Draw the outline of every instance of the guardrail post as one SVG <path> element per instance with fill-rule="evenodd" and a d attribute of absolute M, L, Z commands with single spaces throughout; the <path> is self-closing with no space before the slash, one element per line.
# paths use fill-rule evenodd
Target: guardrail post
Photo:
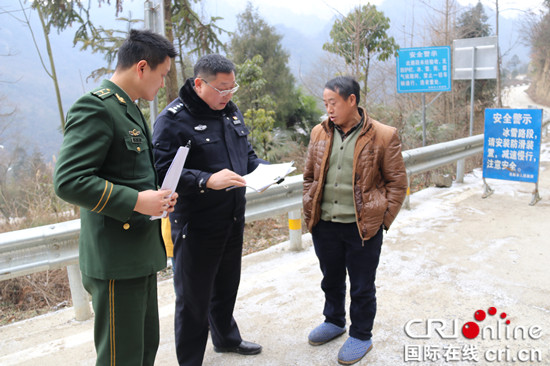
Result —
<path fill-rule="evenodd" d="M 465 163 L 465 159 L 461 159 L 457 161 L 457 167 L 456 182 L 459 183 L 463 183 L 464 181 Z"/>
<path fill-rule="evenodd" d="M 303 249 L 302 244 L 301 236 L 302 238 L 301 217 L 301 210 L 299 209 L 288 212 L 289 234 L 290 249 L 295 251 L 299 251 Z"/>
<path fill-rule="evenodd" d="M 410 210 L 410 176 L 411 175 L 407 174 L 407 187 L 406 196 L 402 206 L 406 209 Z"/>
<path fill-rule="evenodd" d="M 81 273 L 78 264 L 68 265 L 67 269 L 72 299 L 75 312 L 75 319 L 78 321 L 83 321 L 89 319 L 92 315 L 89 302 L 89 296 L 87 292 L 83 287 Z"/>

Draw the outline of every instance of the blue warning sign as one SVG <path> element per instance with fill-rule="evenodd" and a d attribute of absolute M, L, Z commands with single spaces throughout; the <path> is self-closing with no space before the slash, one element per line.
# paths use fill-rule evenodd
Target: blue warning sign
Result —
<path fill-rule="evenodd" d="M 483 177 L 490 178 L 538 183 L 541 139 L 542 109 L 485 109 L 485 122 L 483 168 Z"/>
<path fill-rule="evenodd" d="M 396 60 L 397 89 L 398 93 L 425 92 L 438 92 L 451 90 L 451 67 L 450 46 L 440 46 L 438 47 L 404 48 L 399 50 Z"/>

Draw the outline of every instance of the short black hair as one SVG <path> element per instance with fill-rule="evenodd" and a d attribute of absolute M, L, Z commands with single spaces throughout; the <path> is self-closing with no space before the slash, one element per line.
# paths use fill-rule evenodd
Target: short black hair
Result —
<path fill-rule="evenodd" d="M 360 97 L 360 87 L 358 82 L 354 78 L 347 76 L 339 76 L 330 80 L 325 84 L 325 88 L 337 93 L 341 96 L 346 100 L 353 94 L 356 98 L 356 104 L 359 105 Z"/>
<path fill-rule="evenodd" d="M 219 73 L 236 73 L 236 68 L 232 61 L 221 55 L 217 54 L 210 54 L 202 57 L 198 60 L 194 67 L 194 77 L 197 78 L 197 77 L 206 78 L 210 76 L 215 76 Z"/>
<path fill-rule="evenodd" d="M 141 30 L 131 29 L 127 38 L 119 49 L 116 70 L 125 70 L 142 60 L 146 60 L 151 69 L 155 70 L 158 65 L 164 63 L 167 57 L 174 58 L 177 54 L 173 44 L 161 35 L 148 30 Z"/>

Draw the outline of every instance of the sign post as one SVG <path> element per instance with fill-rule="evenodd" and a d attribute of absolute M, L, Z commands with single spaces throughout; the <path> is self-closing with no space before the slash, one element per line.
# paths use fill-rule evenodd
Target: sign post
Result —
<path fill-rule="evenodd" d="M 509 180 L 535 183 L 535 189 L 530 205 L 534 205 L 541 199 L 538 190 L 538 184 L 542 130 L 542 109 L 485 109 L 485 122 L 483 168 L 483 178 L 485 186 L 485 191 L 482 198 L 488 197 L 493 191 L 486 182 L 485 178 Z"/>
<path fill-rule="evenodd" d="M 164 9 L 162 0 L 146 0 L 144 3 L 144 18 L 145 28 L 153 32 L 165 36 L 164 21 Z M 158 113 L 158 99 L 155 94 L 154 100 L 149 102 L 150 108 L 150 120 L 151 132 Z"/>
<path fill-rule="evenodd" d="M 160 0 L 145 0 L 144 5 L 144 21 L 146 29 L 148 29 L 158 34 L 165 35 L 164 18 L 164 11 L 163 2 Z"/>

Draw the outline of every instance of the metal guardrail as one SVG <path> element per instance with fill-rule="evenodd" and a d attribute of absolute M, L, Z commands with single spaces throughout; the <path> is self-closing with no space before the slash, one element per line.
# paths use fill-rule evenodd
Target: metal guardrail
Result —
<path fill-rule="evenodd" d="M 419 148 L 407 150 L 402 153 L 407 171 L 408 187 L 410 187 L 410 181 L 412 175 L 435 169 L 455 162 L 457 163 L 456 182 L 463 183 L 464 174 L 465 158 L 478 154 L 483 152 L 484 134 L 473 136 Z M 406 209 L 410 209 L 410 189 L 408 189 L 406 198 L 403 205 Z"/>
<path fill-rule="evenodd" d="M 0 233 L 0 281 L 42 271 L 61 268 L 78 263 L 78 242 L 80 231 L 80 219 L 4 233 Z M 301 209 L 302 203 L 302 175 L 289 177 L 280 185 L 274 186 L 262 193 L 251 191 L 246 193 L 247 203 L 245 219 L 249 222 Z"/>
<path fill-rule="evenodd" d="M 484 151 L 483 150 L 484 134 L 478 135 L 451 141 L 408 150 L 402 153 L 407 170 L 409 176 L 437 168 L 449 164 Z"/>
<path fill-rule="evenodd" d="M 67 267 L 68 272 L 72 298 L 77 320 L 87 320 L 91 315 L 88 295 L 81 284 L 81 276 L 78 265 L 78 243 L 80 232 L 80 219 L 60 223 L 4 233 L 0 233 L 0 281 L 48 270 L 52 270 Z M 295 250 L 301 250 L 301 226 L 290 227 L 290 221 L 299 221 L 302 204 L 302 175 L 287 177 L 283 184 L 273 186 L 262 193 L 247 191 L 246 196 L 247 202 L 245 218 L 247 222 L 268 218 L 278 214 L 288 213 L 291 242 L 291 248 Z"/>
<path fill-rule="evenodd" d="M 262 193 L 251 190 L 247 191 L 246 195 L 247 205 L 246 203 L 245 219 L 248 223 L 256 220 L 263 219 L 301 209 L 302 205 L 303 179 L 301 174 L 295 176 L 287 177 L 281 184 L 272 186 Z"/>
<path fill-rule="evenodd" d="M 67 266 L 77 321 L 87 319 L 91 314 L 87 294 L 82 287 L 78 265 L 78 239 L 80 231 L 80 219 L 66 222 L 0 234 L 0 281 L 41 271 L 61 268 Z M 300 213 L 302 205 L 302 174 L 287 178 L 282 184 L 272 186 L 262 193 L 247 191 L 246 221 L 249 222 L 288 212 L 291 247 L 296 250 L 301 249 L 301 234 Z M 461 183 L 463 176 L 463 161 L 467 157 L 483 152 L 483 134 L 405 151 L 403 155 L 409 179 L 413 175 L 457 162 L 457 181 Z M 543 123 L 543 129 L 547 130 L 549 119 Z M 404 206 L 408 209 L 409 195 L 408 193 Z"/>
<path fill-rule="evenodd" d="M 60 223 L 4 233 L 0 233 L 0 281 L 42 271 L 60 268 L 78 263 L 78 241 L 80 233 L 80 219 Z"/>

